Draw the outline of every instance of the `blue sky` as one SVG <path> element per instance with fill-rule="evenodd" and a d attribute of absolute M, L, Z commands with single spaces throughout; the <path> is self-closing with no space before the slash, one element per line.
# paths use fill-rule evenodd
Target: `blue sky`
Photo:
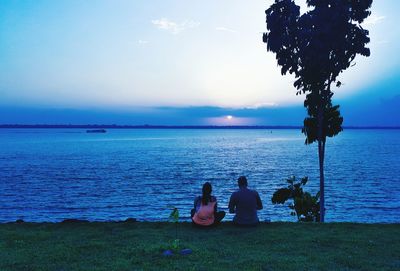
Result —
<path fill-rule="evenodd" d="M 295 96 L 292 76 L 281 76 L 274 55 L 266 51 L 265 45 L 262 41 L 262 34 L 266 29 L 264 11 L 273 1 L 160 1 L 10 1 L 0 0 L 0 123 L 86 123 L 151 124 L 199 124 L 300 125 L 304 115 L 302 104 L 303 96 Z M 355 66 L 344 72 L 340 79 L 345 84 L 336 90 L 335 99 L 341 105 L 346 125 L 400 125 L 400 93 L 399 86 L 400 70 L 398 13 L 400 2 L 395 0 L 375 0 L 372 7 L 372 16 L 362 25 L 370 31 L 371 58 L 357 57 Z M 296 1 L 305 11 L 304 1 Z M 232 114 L 231 120 L 225 117 Z"/>

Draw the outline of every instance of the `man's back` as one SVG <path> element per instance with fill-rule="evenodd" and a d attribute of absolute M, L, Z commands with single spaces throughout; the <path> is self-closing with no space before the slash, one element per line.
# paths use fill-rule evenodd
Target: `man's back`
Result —
<path fill-rule="evenodd" d="M 263 208 L 261 200 L 258 193 L 253 190 L 247 189 L 247 187 L 240 187 L 240 189 L 232 194 L 230 200 L 229 205 L 229 209 L 230 213 L 234 213 L 236 214 L 233 220 L 236 223 L 242 225 L 252 225 L 258 223 L 257 211 Z"/>

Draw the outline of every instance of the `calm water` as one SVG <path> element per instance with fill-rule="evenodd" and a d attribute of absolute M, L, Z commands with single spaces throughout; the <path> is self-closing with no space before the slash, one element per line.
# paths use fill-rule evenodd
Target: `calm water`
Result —
<path fill-rule="evenodd" d="M 58 221 L 68 218 L 75 218 L 101 221 L 108 220 L 117 220 L 134 217 L 140 220 L 166 220 L 169 214 L 168 206 L 173 205 L 180 209 L 182 217 L 187 219 L 194 197 L 200 193 L 203 181 L 211 181 L 221 209 L 226 210 L 230 194 L 236 189 L 236 178 L 241 175 L 247 175 L 249 186 L 258 190 L 264 203 L 264 208 L 260 213 L 260 219 L 295 221 L 287 207 L 280 205 L 271 205 L 272 192 L 286 184 L 285 178 L 291 175 L 309 176 L 310 180 L 305 189 L 315 192 L 318 188 L 318 163 L 316 145 L 305 146 L 303 135 L 297 130 L 110 130 L 105 134 L 87 134 L 84 129 L 0 129 L 0 222 L 12 221 L 21 218 L 27 221 Z M 383 222 L 400 222 L 400 130 L 346 130 L 337 137 L 328 141 L 326 155 L 326 195 L 327 221 Z M 227 221 L 233 217 L 228 214 Z"/>

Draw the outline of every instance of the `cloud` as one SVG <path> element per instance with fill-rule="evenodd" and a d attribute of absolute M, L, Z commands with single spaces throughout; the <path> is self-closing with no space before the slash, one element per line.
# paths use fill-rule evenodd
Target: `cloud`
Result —
<path fill-rule="evenodd" d="M 150 42 L 146 40 L 138 40 L 138 43 L 142 45 L 148 44 Z"/>
<path fill-rule="evenodd" d="M 180 23 L 175 22 L 170 20 L 166 18 L 160 18 L 162 19 L 153 20 L 151 21 L 153 25 L 157 27 L 159 29 L 167 30 L 173 34 L 178 34 L 185 30 L 192 28 L 198 27 L 201 23 L 190 20 L 187 20 Z"/>
<path fill-rule="evenodd" d="M 215 30 L 219 31 L 223 31 L 233 33 L 237 33 L 238 31 L 228 28 L 220 26 L 218 27 L 216 27 Z"/>
<path fill-rule="evenodd" d="M 375 25 L 379 23 L 387 17 L 384 16 L 372 15 L 368 17 L 367 17 L 363 23 L 361 24 L 364 26 L 370 26 Z"/>
<path fill-rule="evenodd" d="M 259 103 L 245 107 L 247 109 L 251 109 L 268 108 L 277 107 L 278 105 L 277 103 L 271 102 L 266 102 L 262 103 Z"/>
<path fill-rule="evenodd" d="M 376 43 L 378 44 L 386 44 L 390 42 L 387 40 L 381 40 Z"/>

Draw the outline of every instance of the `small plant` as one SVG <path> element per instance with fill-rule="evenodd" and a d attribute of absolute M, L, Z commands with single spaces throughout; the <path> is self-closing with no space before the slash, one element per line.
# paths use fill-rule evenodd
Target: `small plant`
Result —
<path fill-rule="evenodd" d="M 178 239 L 174 239 L 171 244 L 171 248 L 174 250 L 178 250 L 180 247 L 180 240 Z"/>
<path fill-rule="evenodd" d="M 297 216 L 298 221 L 311 222 L 320 221 L 320 215 L 319 202 L 320 194 L 319 192 L 314 196 L 307 192 L 303 192 L 303 188 L 308 181 L 308 177 L 303 177 L 299 182 L 294 175 L 286 180 L 288 184 L 287 188 L 282 188 L 275 191 L 271 199 L 273 204 L 284 204 L 286 201 L 291 200 L 291 202 L 288 206 L 292 211 L 290 215 Z"/>
<path fill-rule="evenodd" d="M 172 210 L 169 217 L 169 221 L 174 223 L 175 225 L 175 238 L 172 243 L 171 245 L 172 249 L 177 250 L 179 249 L 180 245 L 180 241 L 178 238 L 178 229 L 179 215 L 179 211 L 177 207 L 171 206 Z"/>
<path fill-rule="evenodd" d="M 172 210 L 169 216 L 169 221 L 174 223 L 175 225 L 175 238 L 172 242 L 171 245 L 171 249 L 165 250 L 163 253 L 164 256 L 171 256 L 178 252 L 178 250 L 180 255 L 188 255 L 192 254 L 192 250 L 188 248 L 184 249 L 180 249 L 181 246 L 180 239 L 178 239 L 178 230 L 179 214 L 179 209 L 173 206 L 169 206 Z"/>

